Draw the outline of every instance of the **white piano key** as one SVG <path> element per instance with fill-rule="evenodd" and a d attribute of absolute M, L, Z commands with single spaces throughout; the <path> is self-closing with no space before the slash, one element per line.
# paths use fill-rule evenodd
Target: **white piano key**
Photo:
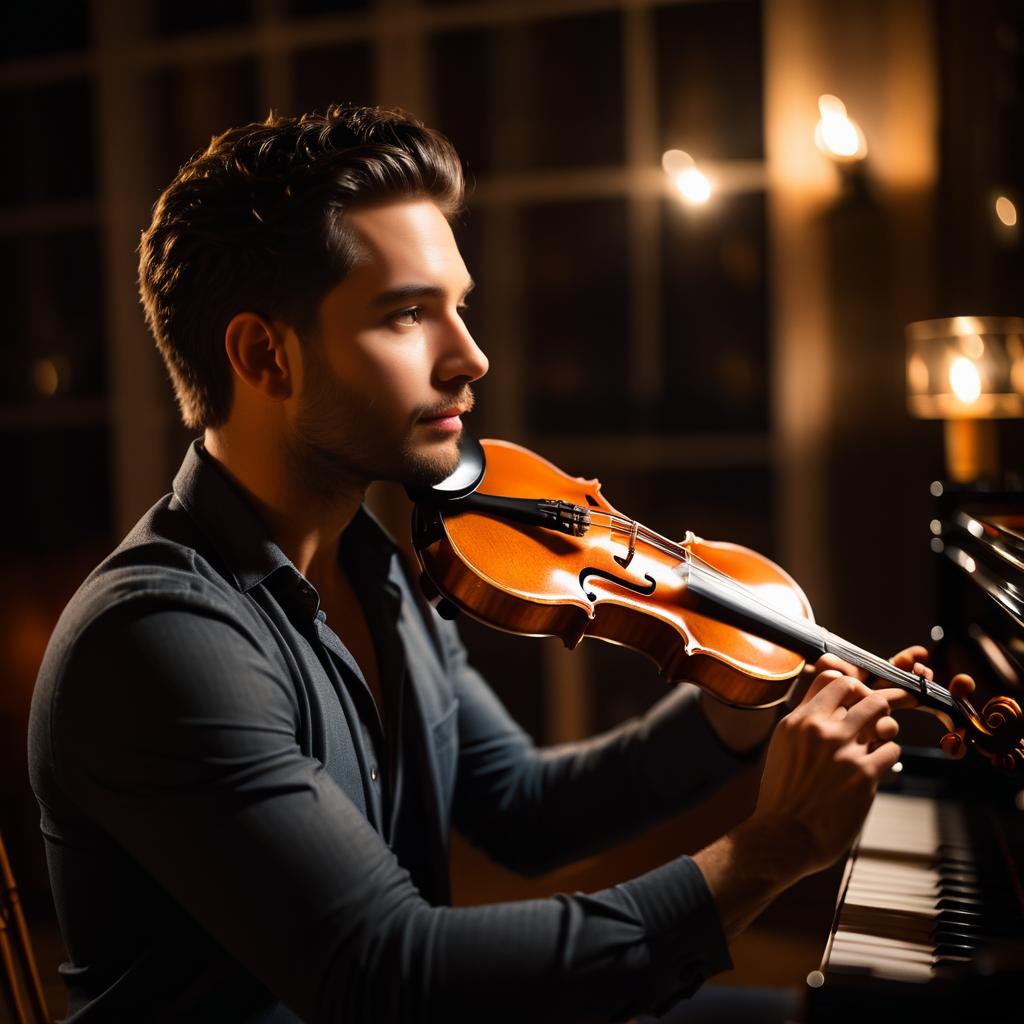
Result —
<path fill-rule="evenodd" d="M 974 858 L 963 811 L 953 803 L 922 797 L 879 793 L 866 819 L 850 870 L 828 956 L 828 967 L 866 970 L 879 978 L 911 982 L 930 982 L 937 962 L 970 962 L 970 956 L 959 953 L 937 955 L 931 933 L 944 914 L 937 904 L 943 896 L 943 885 L 951 878 L 959 887 L 971 890 L 978 881 L 973 869 Z M 982 905 L 970 893 L 956 895 L 957 906 L 969 910 Z"/>

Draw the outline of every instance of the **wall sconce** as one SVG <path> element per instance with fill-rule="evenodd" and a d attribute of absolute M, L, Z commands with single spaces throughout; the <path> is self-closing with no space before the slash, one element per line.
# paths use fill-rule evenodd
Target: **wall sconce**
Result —
<path fill-rule="evenodd" d="M 962 482 L 997 476 L 999 468 L 995 419 L 1024 417 L 1024 317 L 958 317 L 913 322 L 906 327 L 908 408 L 914 417 L 943 419 L 947 476 L 951 481 Z"/>
<path fill-rule="evenodd" d="M 816 146 L 831 159 L 838 164 L 847 164 L 861 161 L 867 156 L 867 143 L 863 132 L 858 124 L 848 116 L 845 104 L 837 96 L 826 94 L 819 97 L 818 104 L 820 118 L 815 127 L 814 138 Z"/>

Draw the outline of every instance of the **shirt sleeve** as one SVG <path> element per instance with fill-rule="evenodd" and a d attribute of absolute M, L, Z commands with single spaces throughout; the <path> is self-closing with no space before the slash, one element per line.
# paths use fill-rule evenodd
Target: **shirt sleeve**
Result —
<path fill-rule="evenodd" d="M 716 737 L 700 707 L 699 690 L 694 684 L 679 683 L 644 716 L 629 721 L 605 734 L 580 742 L 540 748 L 512 718 L 469 661 L 453 624 L 444 621 L 440 626 L 459 701 L 459 763 L 453 816 L 456 827 L 503 865 L 525 874 L 538 874 L 606 848 L 699 801 L 759 758 L 761 750 L 735 755 Z"/>
<path fill-rule="evenodd" d="M 646 875 L 600 892 L 463 909 L 427 905 L 382 839 L 316 760 L 304 755 L 296 743 L 297 708 L 289 677 L 238 620 L 192 598 L 178 603 L 128 602 L 101 615 L 70 650 L 50 704 L 49 727 L 57 780 L 79 807 L 137 862 L 212 938 L 304 1019 L 312 1022 L 371 1021 L 606 1021 L 657 1010 L 694 991 L 707 976 L 730 965 L 710 893 L 695 863 L 683 856 Z"/>

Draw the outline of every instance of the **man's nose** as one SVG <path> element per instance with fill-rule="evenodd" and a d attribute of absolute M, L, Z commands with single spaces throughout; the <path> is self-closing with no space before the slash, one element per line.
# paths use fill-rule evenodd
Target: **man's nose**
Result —
<path fill-rule="evenodd" d="M 478 346 L 463 319 L 457 314 L 453 314 L 443 340 L 443 347 L 438 358 L 438 373 L 442 380 L 464 378 L 468 381 L 473 381 L 485 375 L 489 367 L 489 361 L 482 349 Z"/>

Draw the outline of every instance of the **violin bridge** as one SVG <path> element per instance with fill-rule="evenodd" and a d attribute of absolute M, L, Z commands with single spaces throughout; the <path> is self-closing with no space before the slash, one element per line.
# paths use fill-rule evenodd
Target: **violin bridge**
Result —
<path fill-rule="evenodd" d="M 639 526 L 639 522 L 634 519 L 630 532 L 627 554 L 624 556 L 615 555 L 614 560 L 622 567 L 627 568 L 634 557 Z"/>

